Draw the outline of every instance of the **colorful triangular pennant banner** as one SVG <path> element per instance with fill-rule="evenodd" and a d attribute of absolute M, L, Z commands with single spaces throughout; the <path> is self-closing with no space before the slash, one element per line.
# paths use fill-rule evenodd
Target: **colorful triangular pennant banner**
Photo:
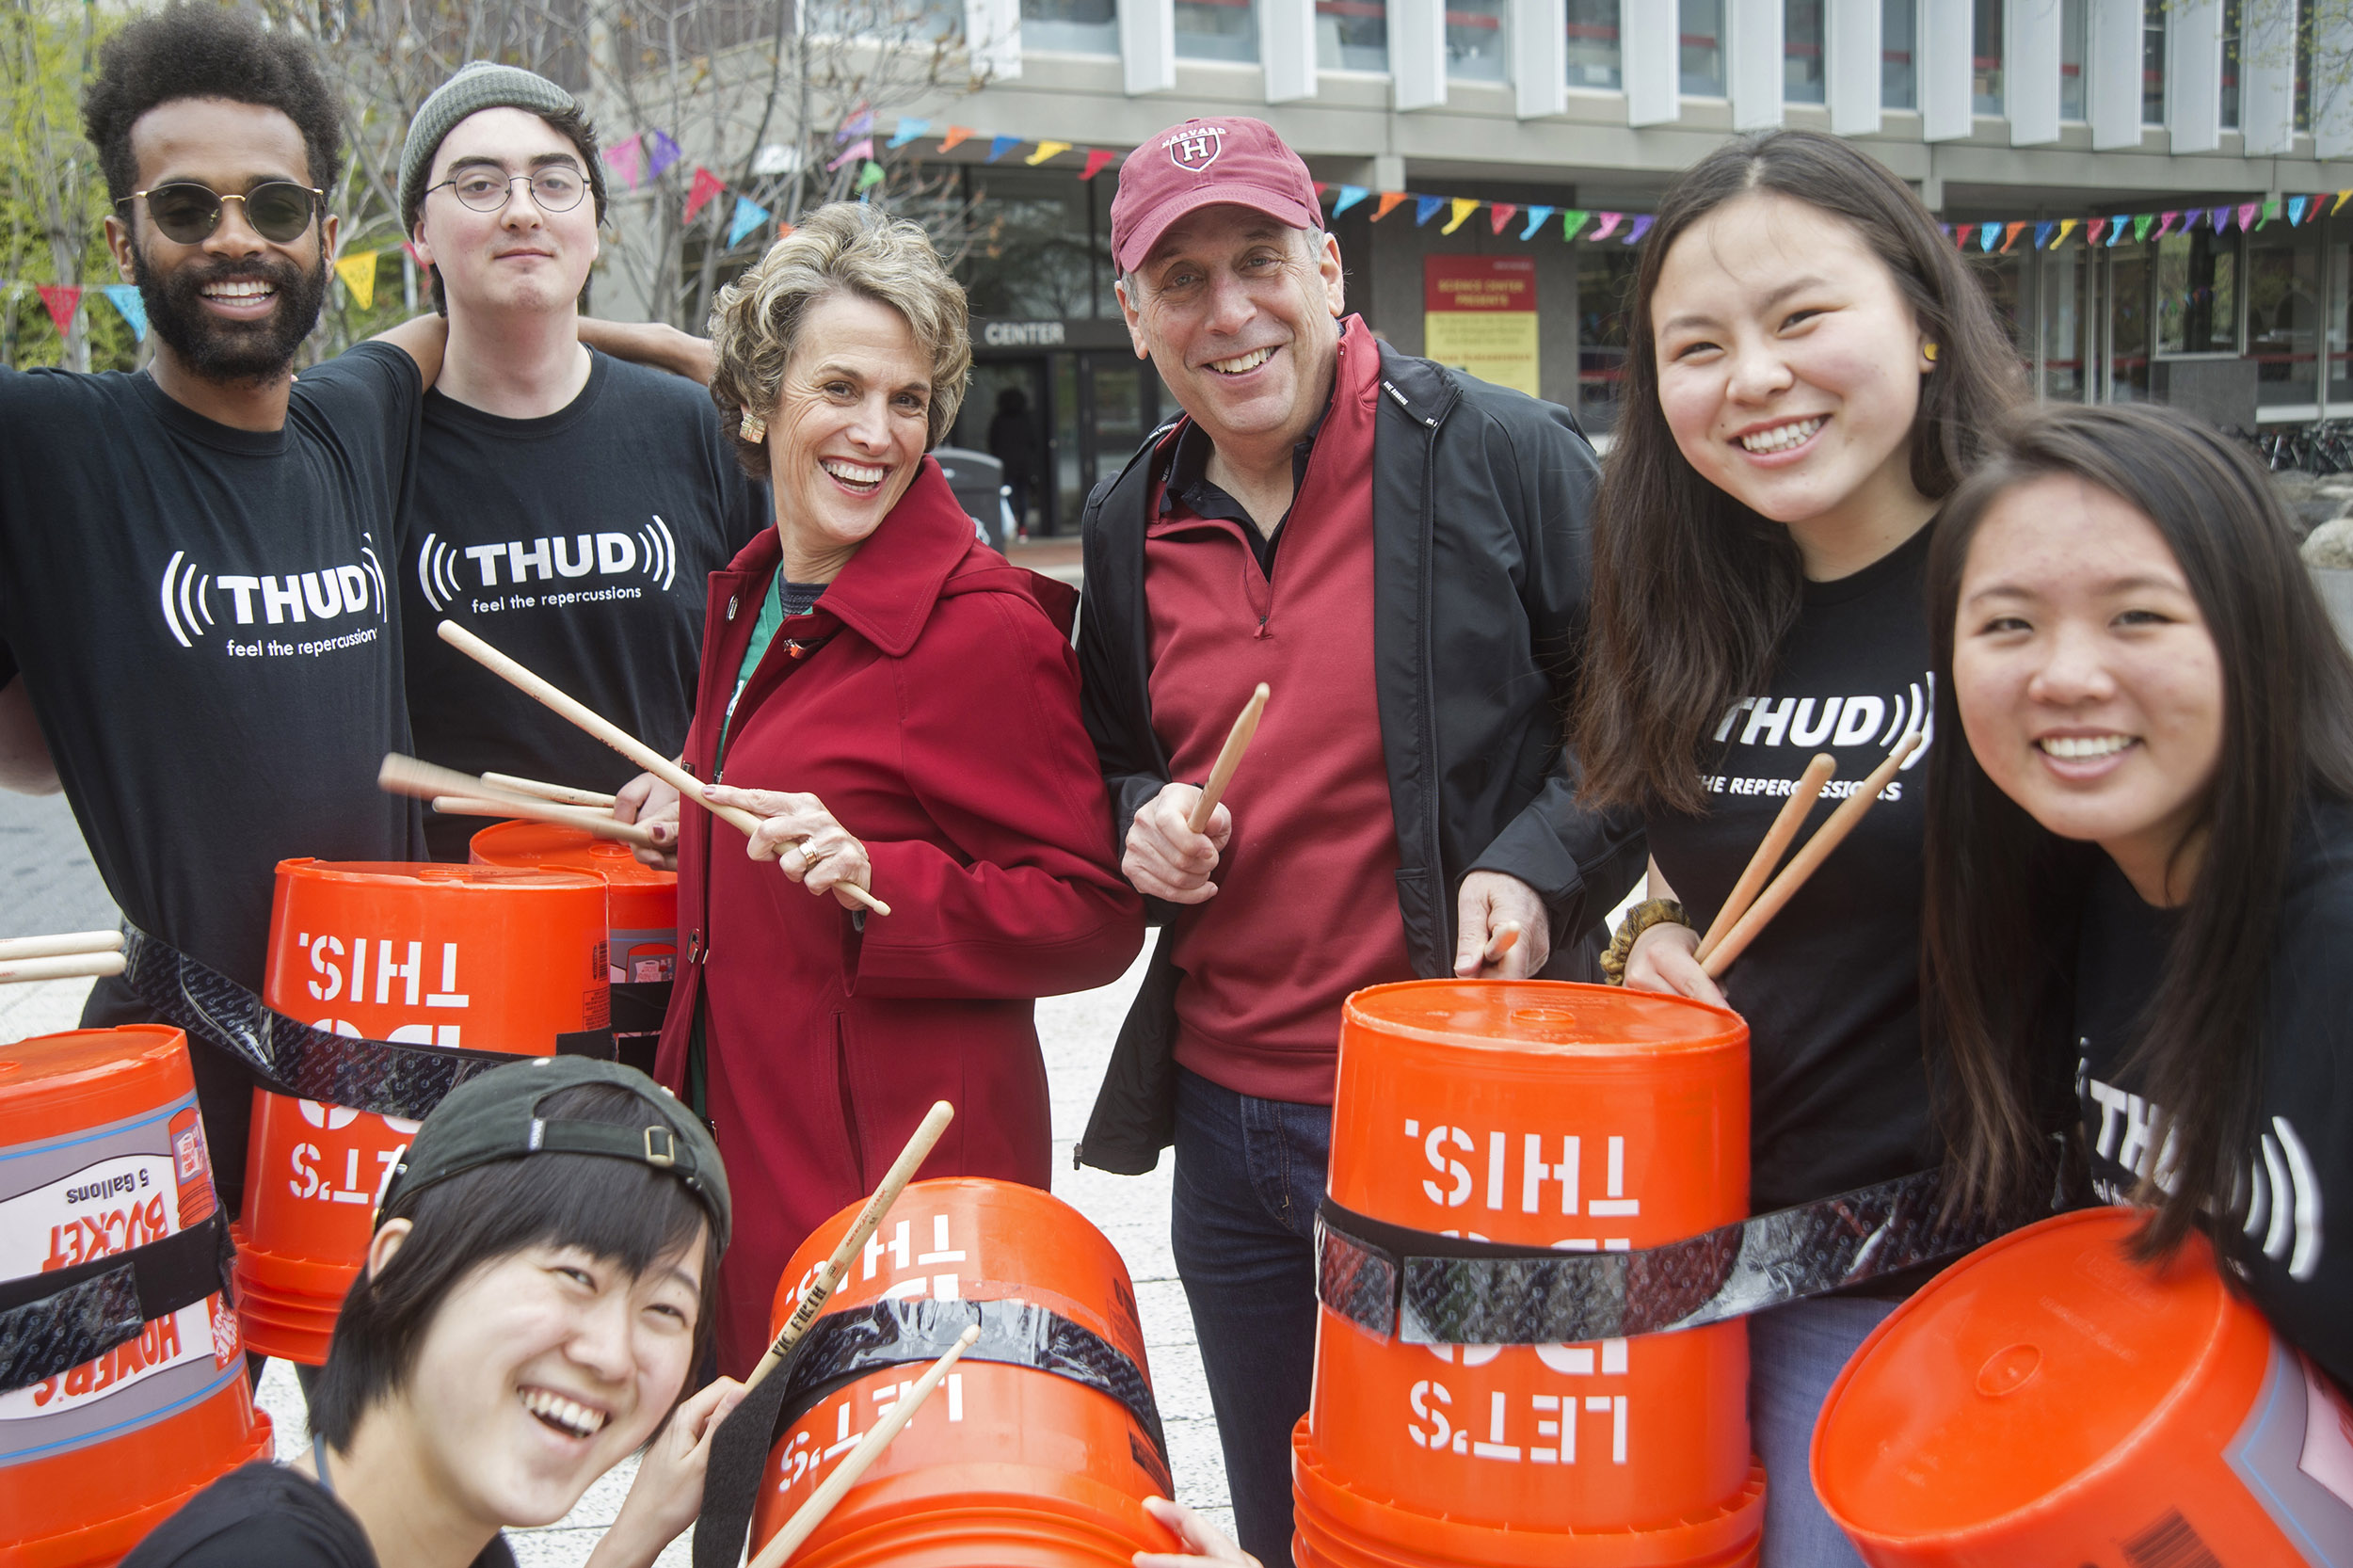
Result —
<path fill-rule="evenodd" d="M 642 182 L 644 158 L 642 136 L 633 135 L 624 140 L 603 149 L 602 155 L 607 165 L 623 182 L 630 190 L 635 191 Z"/>
<path fill-rule="evenodd" d="M 683 222 L 692 223 L 699 212 L 726 189 L 723 181 L 705 167 L 698 166 L 695 168 L 682 217 Z"/>
<path fill-rule="evenodd" d="M 379 251 L 370 250 L 339 258 L 334 264 L 336 274 L 349 292 L 355 304 L 363 311 L 372 309 Z"/>
<path fill-rule="evenodd" d="M 1481 203 L 1475 198 L 1450 198 L 1450 216 L 1442 230 L 1442 234 L 1452 234 Z"/>
<path fill-rule="evenodd" d="M 1079 176 L 1080 182 L 1090 181 L 1106 168 L 1115 161 L 1116 154 L 1107 150 L 1095 149 L 1088 152 L 1084 168 Z"/>
<path fill-rule="evenodd" d="M 1338 193 L 1331 211 L 1331 216 L 1337 217 L 1368 199 L 1371 193 L 1368 187 L 1343 184 L 1338 188 Z"/>
<path fill-rule="evenodd" d="M 148 330 L 148 319 L 143 298 L 136 284 L 120 284 L 105 285 L 101 291 L 134 331 L 136 341 L 143 343 Z"/>
<path fill-rule="evenodd" d="M 1039 166 L 1064 152 L 1069 151 L 1073 144 L 1067 141 L 1041 140 L 1032 153 L 1024 160 L 1025 165 L 1032 167 Z"/>
<path fill-rule="evenodd" d="M 772 216 L 770 210 L 739 194 L 729 225 L 726 248 L 732 249 L 744 241 L 745 237 L 768 222 Z"/>

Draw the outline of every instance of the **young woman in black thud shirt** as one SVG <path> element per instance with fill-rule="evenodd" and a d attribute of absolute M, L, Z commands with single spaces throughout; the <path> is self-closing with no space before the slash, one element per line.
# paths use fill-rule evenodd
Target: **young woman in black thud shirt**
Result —
<path fill-rule="evenodd" d="M 1917 753 L 1849 839 L 1716 985 L 1693 959 L 1697 942 L 1814 754 L 1831 752 L 1839 771 L 1813 827 L 1910 732 L 1929 729 L 1929 641 L 1920 587 L 1929 523 L 1989 426 L 2020 393 L 2018 363 L 1978 286 L 1912 191 L 1863 153 L 1826 135 L 1781 132 L 1733 141 L 1685 173 L 1664 197 L 1635 284 L 1622 413 L 1594 519 L 1594 625 L 1575 735 L 1590 802 L 1641 810 L 1652 848 L 1652 895 L 1620 935 L 1625 984 L 1730 1004 L 1752 1028 L 1752 1209 L 1765 1211 L 1913 1173 L 1938 1160 L 1919 1036 L 1917 948 L 1923 808 Z M 1806 1444 L 1829 1383 L 1892 1301 L 1844 1297 L 1798 1304 L 1751 1319 L 1750 1420 L 1769 1479 L 1766 1568 L 1856 1561 L 1810 1488 Z"/>
<path fill-rule="evenodd" d="M 2100 1196 L 2153 1209 L 2138 1247 L 2144 1258 L 2169 1255 L 2198 1225 L 2280 1332 L 2343 1385 L 2353 1384 L 2353 668 L 2297 557 L 2293 531 L 2266 474 L 2227 439 L 2160 408 L 2089 408 L 2043 412 L 2024 423 L 1950 506 L 1929 561 L 1941 708 L 1968 742 L 1941 748 L 1932 767 L 1928 965 L 1934 1025 L 1968 1094 L 1954 1120 L 1955 1161 L 1980 1198 L 2022 1195 L 2034 1151 L 2073 1071 L 2083 1135 Z M 2073 1017 L 2073 1051 L 2036 1049 L 2035 1016 L 2056 1003 Z"/>

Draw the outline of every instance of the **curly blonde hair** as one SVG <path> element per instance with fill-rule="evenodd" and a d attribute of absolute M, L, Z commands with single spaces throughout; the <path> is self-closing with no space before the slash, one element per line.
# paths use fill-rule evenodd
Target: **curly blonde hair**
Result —
<path fill-rule="evenodd" d="M 747 408 L 761 418 L 776 408 L 801 323 L 812 305 L 840 293 L 856 294 L 899 312 L 933 362 L 926 450 L 938 444 L 952 425 L 966 391 L 971 361 L 967 298 L 920 228 L 865 203 L 843 201 L 818 207 L 774 245 L 759 263 L 718 295 L 710 320 L 715 364 L 710 389 L 745 471 L 757 479 L 768 476 L 766 448 L 741 436 L 741 414 Z"/>

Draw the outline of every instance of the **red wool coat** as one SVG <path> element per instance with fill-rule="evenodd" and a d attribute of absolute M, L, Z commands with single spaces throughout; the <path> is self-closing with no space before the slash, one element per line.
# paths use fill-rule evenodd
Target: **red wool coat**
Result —
<path fill-rule="evenodd" d="M 1108 801 L 1079 709 L 1077 664 L 1067 635 L 1077 595 L 982 547 L 935 461 L 927 457 L 904 499 L 829 585 L 810 616 L 786 620 L 737 704 L 722 777 L 729 786 L 812 792 L 868 849 L 873 892 L 895 911 L 855 929 L 850 911 L 787 880 L 776 863 L 749 860 L 742 834 L 690 806 L 681 814 L 680 900 L 681 963 L 660 1048 L 659 1078 L 684 1096 L 694 1017 L 703 1009 L 706 1103 L 734 1191 L 734 1240 L 722 1271 L 718 1328 L 722 1369 L 743 1377 L 766 1345 L 769 1304 L 791 1253 L 824 1219 L 870 1192 L 935 1099 L 951 1100 L 958 1114 L 920 1176 L 982 1175 L 1048 1187 L 1051 1153 L 1047 1082 L 1033 1019 L 1033 999 L 1104 984 L 1123 972 L 1143 943 L 1143 906 L 1114 867 Z M 691 772 L 710 778 L 716 735 L 781 549 L 769 529 L 712 580 L 696 717 L 684 754 Z M 794 659 L 787 640 L 824 644 Z"/>

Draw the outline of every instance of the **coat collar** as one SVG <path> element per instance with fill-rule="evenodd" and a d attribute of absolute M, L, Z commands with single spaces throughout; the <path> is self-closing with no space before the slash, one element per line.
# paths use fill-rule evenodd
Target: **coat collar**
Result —
<path fill-rule="evenodd" d="M 933 456 L 926 456 L 904 495 L 828 586 L 814 614 L 832 616 L 892 657 L 904 656 L 915 643 L 949 580 L 978 547 L 974 527 Z M 781 555 L 780 536 L 772 525 L 746 545 L 727 569 L 749 582 L 764 582 L 776 570 Z"/>

